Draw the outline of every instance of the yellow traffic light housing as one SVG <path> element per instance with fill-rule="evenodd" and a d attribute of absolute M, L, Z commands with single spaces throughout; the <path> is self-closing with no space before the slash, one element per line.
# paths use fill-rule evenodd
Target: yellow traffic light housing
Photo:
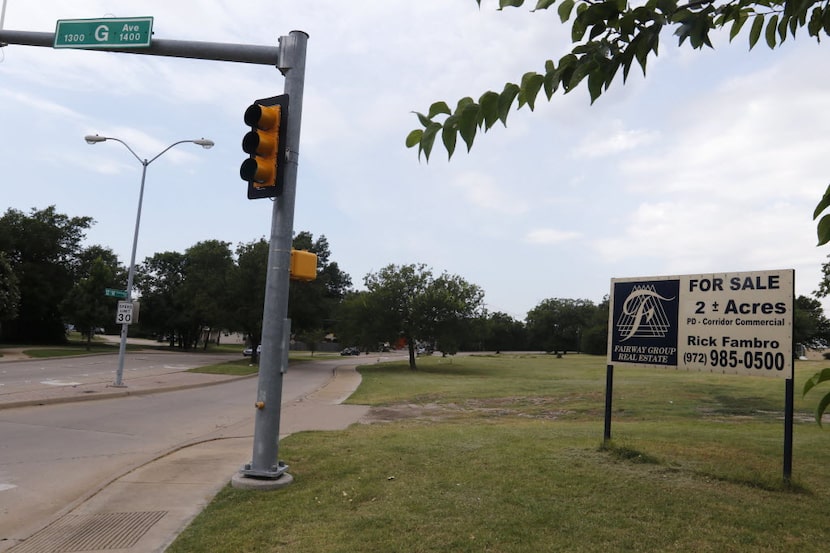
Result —
<path fill-rule="evenodd" d="M 240 171 L 241 178 L 248 182 L 248 199 L 255 199 L 282 195 L 284 178 L 285 154 L 287 147 L 285 138 L 287 126 L 288 104 L 288 94 L 257 100 L 245 110 L 244 122 L 252 128 L 243 138 L 242 149 L 251 156 L 241 164 Z"/>
<path fill-rule="evenodd" d="M 317 255 L 305 250 L 299 250 L 291 249 L 290 272 L 290 280 L 311 281 L 316 280 L 317 274 Z"/>

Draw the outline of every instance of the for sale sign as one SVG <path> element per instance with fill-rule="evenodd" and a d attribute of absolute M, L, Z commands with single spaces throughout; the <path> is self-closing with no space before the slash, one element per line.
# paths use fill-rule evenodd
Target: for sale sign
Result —
<path fill-rule="evenodd" d="M 792 378 L 792 332 L 794 293 L 794 270 L 771 271 L 612 279 L 610 306 L 608 364 L 625 364 Z"/>

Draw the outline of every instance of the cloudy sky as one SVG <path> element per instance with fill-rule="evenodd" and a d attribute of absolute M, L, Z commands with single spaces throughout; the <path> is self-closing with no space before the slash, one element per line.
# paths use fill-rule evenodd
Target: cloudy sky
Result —
<path fill-rule="evenodd" d="M 54 32 L 57 19 L 154 16 L 155 38 L 277 46 L 277 37 L 299 29 L 309 34 L 294 230 L 328 237 L 333 258 L 360 288 L 364 276 L 389 264 L 425 263 L 435 271 L 459 275 L 485 289 L 487 308 L 521 319 L 546 297 L 603 299 L 611 278 L 795 268 L 797 294 L 809 295 L 816 288 L 829 248 L 817 248 L 812 211 L 830 181 L 830 73 L 824 70 L 828 53 L 805 35 L 773 52 L 760 45 L 750 53 L 744 36 L 732 43 L 715 36 L 715 50 L 695 51 L 666 34 L 658 58 L 650 60 L 647 79 L 633 69 L 627 83 L 618 82 L 591 107 L 586 87 L 510 114 L 507 125 L 478 136 L 471 154 L 461 145 L 451 161 L 437 145 L 429 164 L 403 145 L 407 133 L 418 126 L 413 111 L 426 111 L 435 100 L 449 102 L 495 90 L 567 52 L 570 28 L 561 26 L 555 11 L 531 13 L 528 8 L 497 11 L 497 0 L 448 0 L 249 0 L 243 1 L 7 0 L 5 30 Z M 277 70 L 265 66 L 11 45 L 0 50 L 0 212 L 55 206 L 60 213 L 95 218 L 86 243 L 111 247 L 126 265 L 129 260 L 141 173 L 141 164 L 116 142 L 87 146 L 84 134 L 119 137 L 147 160 L 177 140 L 205 137 L 217 142 L 211 151 L 184 143 L 149 165 L 137 260 L 164 251 L 183 251 L 201 240 L 218 239 L 236 246 L 270 234 L 271 201 L 246 199 L 246 185 L 239 177 L 244 110 L 252 100 L 283 93 L 284 80 Z"/>

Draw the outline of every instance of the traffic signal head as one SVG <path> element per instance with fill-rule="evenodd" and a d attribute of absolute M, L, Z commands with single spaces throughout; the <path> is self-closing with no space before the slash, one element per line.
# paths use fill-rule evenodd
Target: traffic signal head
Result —
<path fill-rule="evenodd" d="M 290 267 L 289 276 L 291 280 L 308 281 L 312 281 L 316 279 L 317 275 L 317 255 L 305 250 L 296 250 L 292 248 L 290 259 Z"/>
<path fill-rule="evenodd" d="M 242 149 L 249 154 L 249 158 L 242 163 L 240 170 L 240 177 L 248 183 L 248 199 L 280 196 L 283 187 L 286 144 L 285 139 L 286 122 L 288 113 L 288 95 L 257 100 L 245 110 L 244 122 L 252 128 L 243 138 Z"/>

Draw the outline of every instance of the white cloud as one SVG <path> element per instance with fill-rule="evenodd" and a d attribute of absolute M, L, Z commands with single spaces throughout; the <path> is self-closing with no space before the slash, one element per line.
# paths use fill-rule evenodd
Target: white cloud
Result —
<path fill-rule="evenodd" d="M 498 181 L 490 175 L 472 171 L 468 171 L 455 176 L 451 182 L 452 186 L 461 190 L 468 203 L 473 207 L 484 210 L 513 216 L 522 214 L 528 211 L 530 205 L 525 200 L 510 192 L 510 183 Z"/>
<path fill-rule="evenodd" d="M 702 197 L 768 203 L 771 198 L 815 199 L 816 176 L 824 172 L 826 152 L 830 151 L 830 114 L 823 107 L 830 78 L 820 83 L 799 68 L 797 59 L 789 58 L 766 70 L 728 80 L 723 86 L 699 95 L 691 102 L 677 108 L 671 119 L 676 130 L 648 155 L 631 158 L 621 166 L 631 188 L 641 192 L 657 189 L 661 191 L 690 193 Z"/>
<path fill-rule="evenodd" d="M 581 237 L 581 233 L 572 231 L 565 231 L 549 228 L 541 228 L 529 231 L 525 237 L 525 242 L 542 245 L 555 244 L 572 240 Z"/>
<path fill-rule="evenodd" d="M 621 120 L 614 120 L 609 127 L 593 132 L 584 138 L 572 151 L 573 157 L 590 159 L 618 154 L 652 144 L 660 138 L 660 132 L 643 129 L 624 129 Z"/>
<path fill-rule="evenodd" d="M 26 109 L 30 110 L 30 113 L 45 114 L 50 117 L 56 116 L 68 119 L 78 120 L 83 118 L 82 114 L 59 103 L 33 95 L 14 92 L 7 90 L 0 90 L 0 98 L 7 102 L 18 104 Z"/>

